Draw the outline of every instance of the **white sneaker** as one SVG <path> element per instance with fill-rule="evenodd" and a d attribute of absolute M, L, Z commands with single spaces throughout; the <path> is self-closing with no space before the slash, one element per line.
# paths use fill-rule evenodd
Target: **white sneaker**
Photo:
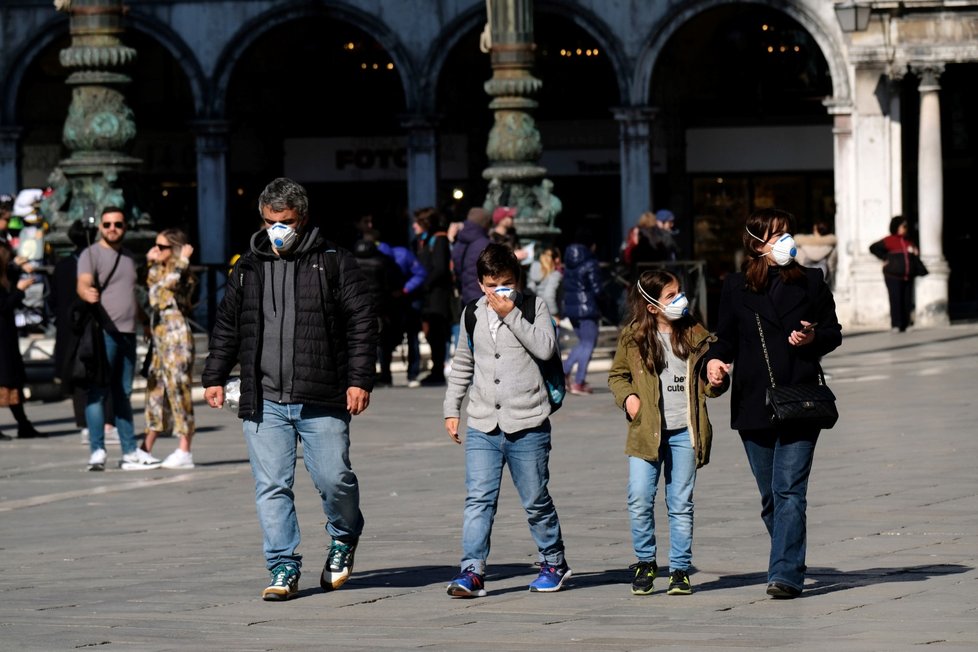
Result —
<path fill-rule="evenodd" d="M 191 452 L 186 452 L 180 449 L 177 449 L 163 460 L 162 464 L 162 468 L 171 469 L 190 469 L 195 468 Z"/>
<path fill-rule="evenodd" d="M 87 445 L 89 442 L 89 430 L 86 426 L 80 430 L 80 440 L 83 445 Z"/>
<path fill-rule="evenodd" d="M 107 456 L 105 449 L 99 449 L 91 453 L 88 465 L 88 471 L 104 471 L 105 464 Z"/>
<path fill-rule="evenodd" d="M 421 382 L 417 379 L 413 379 L 408 381 L 407 386 L 409 388 L 417 388 L 421 387 Z"/>
<path fill-rule="evenodd" d="M 120 468 L 123 470 L 151 470 L 161 468 L 161 461 L 141 449 L 138 448 L 131 453 L 123 455 L 120 461 Z"/>

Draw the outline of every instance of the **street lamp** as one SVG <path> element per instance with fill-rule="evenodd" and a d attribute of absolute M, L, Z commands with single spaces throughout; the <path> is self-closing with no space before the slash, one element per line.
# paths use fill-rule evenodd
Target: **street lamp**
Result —
<path fill-rule="evenodd" d="M 870 5 L 862 4 L 856 2 L 848 1 L 833 5 L 838 21 L 843 32 L 850 33 L 860 31 L 865 31 L 868 27 L 872 9 Z"/>

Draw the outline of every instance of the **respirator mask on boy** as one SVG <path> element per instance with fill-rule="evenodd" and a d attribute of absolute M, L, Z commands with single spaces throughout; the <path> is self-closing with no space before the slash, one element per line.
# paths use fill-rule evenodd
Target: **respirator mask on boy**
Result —
<path fill-rule="evenodd" d="M 791 234 L 786 233 L 781 236 L 771 247 L 770 251 L 761 255 L 771 255 L 776 264 L 780 266 L 785 266 L 791 263 L 796 255 L 797 251 L 795 241 Z M 748 228 L 744 230 L 753 238 L 767 245 L 766 241 L 750 232 Z"/>
<path fill-rule="evenodd" d="M 686 316 L 689 314 L 688 305 L 688 299 L 684 293 L 679 293 L 669 304 L 664 304 L 653 298 L 642 287 L 640 282 L 636 282 L 636 286 L 639 292 L 646 301 L 660 309 L 669 321 L 674 321 Z"/>

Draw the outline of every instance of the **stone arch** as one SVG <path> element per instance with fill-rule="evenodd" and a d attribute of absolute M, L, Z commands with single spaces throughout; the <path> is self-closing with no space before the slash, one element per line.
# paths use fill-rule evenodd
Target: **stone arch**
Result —
<path fill-rule="evenodd" d="M 183 38 L 168 25 L 151 16 L 136 12 L 130 12 L 127 16 L 127 27 L 140 31 L 161 45 L 168 51 L 187 78 L 193 99 L 195 114 L 199 117 L 203 117 L 209 102 L 207 80 L 200 63 L 192 50 Z"/>
<path fill-rule="evenodd" d="M 619 91 L 619 96 L 622 103 L 626 102 L 631 92 L 627 61 L 621 41 L 610 28 L 605 21 L 593 12 L 577 3 L 571 3 L 558 0 L 538 0 L 535 5 L 539 11 L 550 13 L 558 13 L 568 19 L 598 41 L 603 50 L 607 53 L 613 70 Z"/>
<path fill-rule="evenodd" d="M 220 55 L 215 69 L 210 97 L 209 117 L 220 118 L 226 114 L 226 97 L 236 63 L 242 54 L 261 37 L 272 29 L 295 20 L 311 17 L 324 17 L 348 23 L 362 30 L 377 41 L 387 51 L 395 65 L 401 81 L 407 107 L 417 106 L 417 85 L 415 81 L 414 65 L 409 53 L 395 33 L 383 22 L 374 16 L 357 8 L 346 5 L 335 4 L 311 6 L 304 2 L 289 2 L 268 11 L 246 22 L 226 46 Z"/>
<path fill-rule="evenodd" d="M 0 97 L 3 101 L 0 105 L 0 125 L 11 124 L 17 119 L 16 108 L 20 87 L 26 72 L 37 57 L 55 41 L 68 33 L 68 16 L 59 16 L 50 20 L 33 33 L 24 45 L 10 57 L 9 61 L 14 62 L 0 76 Z"/>
<path fill-rule="evenodd" d="M 486 21 L 484 9 L 480 4 L 462 13 L 442 29 L 438 37 L 434 40 L 424 58 L 420 78 L 420 101 L 424 103 L 421 109 L 428 112 L 433 112 L 437 85 L 448 56 L 461 39 L 474 28 L 484 25 Z M 627 72 L 626 59 L 620 41 L 608 27 L 606 23 L 594 13 L 578 5 L 555 1 L 541 0 L 536 3 L 537 10 L 547 13 L 559 13 L 565 16 L 591 36 L 596 39 L 608 56 L 614 71 L 621 101 L 625 102 L 630 95 L 629 76 Z"/>
<path fill-rule="evenodd" d="M 643 46 L 637 61 L 634 80 L 631 89 L 631 103 L 642 107 L 648 103 L 652 77 L 657 61 L 663 49 L 676 32 L 701 13 L 714 8 L 731 4 L 755 4 L 781 12 L 798 22 L 811 36 L 825 58 L 832 81 L 834 104 L 843 105 L 850 103 L 851 87 L 842 45 L 821 18 L 809 12 L 806 7 L 778 0 L 756 0 L 746 3 L 741 0 L 693 0 L 672 11 L 656 24 L 660 27 L 650 35 Z"/>

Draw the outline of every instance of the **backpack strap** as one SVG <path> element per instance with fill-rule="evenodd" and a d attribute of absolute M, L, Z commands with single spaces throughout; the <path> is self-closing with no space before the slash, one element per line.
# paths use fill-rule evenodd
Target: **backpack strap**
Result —
<path fill-rule="evenodd" d="M 470 351 L 474 351 L 473 342 L 473 335 L 476 322 L 476 306 L 478 299 L 475 299 L 466 304 L 464 308 L 464 324 L 467 336 L 467 339 Z"/>
<path fill-rule="evenodd" d="M 533 324 L 535 320 L 536 306 L 536 296 L 531 294 L 522 293 L 521 312 L 524 319 L 531 324 Z"/>
<path fill-rule="evenodd" d="M 340 332 L 337 326 L 337 319 L 342 298 L 342 276 L 338 261 L 338 253 L 336 247 L 328 241 L 325 248 L 318 253 L 319 262 L 315 266 L 319 271 L 321 301 L 325 325 L 329 333 L 336 337 L 340 342 L 345 338 L 345 333 Z"/>

